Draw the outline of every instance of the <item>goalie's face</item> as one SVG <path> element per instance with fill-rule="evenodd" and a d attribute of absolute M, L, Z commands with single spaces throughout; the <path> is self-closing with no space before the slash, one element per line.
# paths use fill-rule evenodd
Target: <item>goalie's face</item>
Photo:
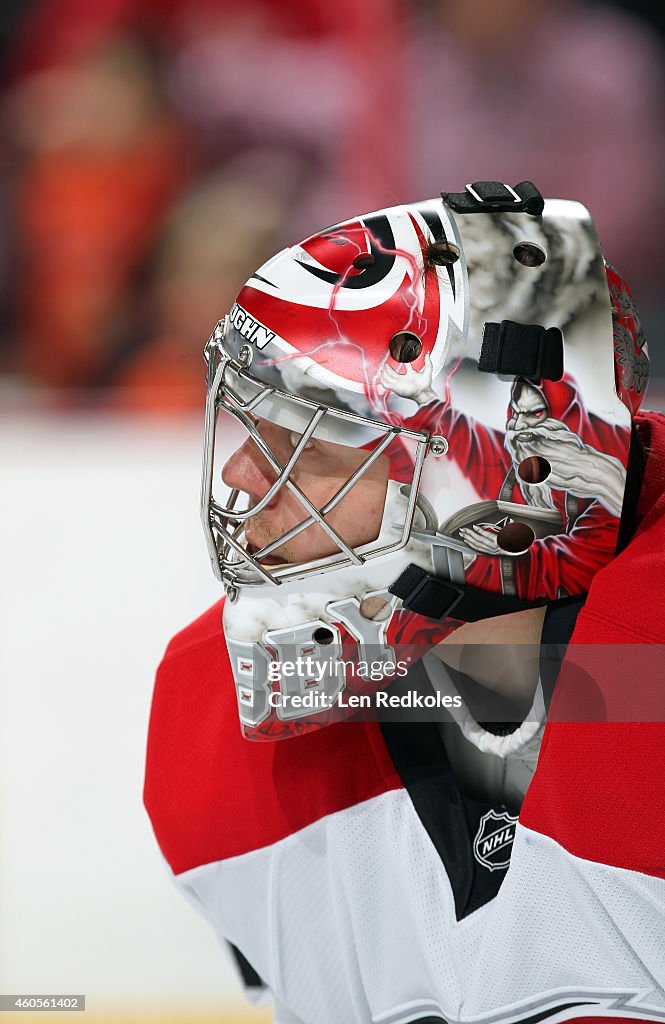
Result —
<path fill-rule="evenodd" d="M 380 532 L 389 472 L 389 458 L 381 454 L 349 491 L 325 516 L 327 522 L 350 547 L 357 547 L 375 540 Z M 312 437 L 300 455 L 289 478 L 318 510 L 325 510 L 326 505 L 367 458 L 367 451 Z M 247 550 L 254 556 L 307 519 L 307 512 L 292 490 L 282 485 L 264 507 L 247 520 L 244 533 Z M 248 495 L 250 508 L 257 505 L 275 482 L 277 474 L 252 438 L 248 437 L 244 444 L 229 458 L 222 471 L 222 480 L 227 487 L 236 489 Z M 286 563 L 297 564 L 339 553 L 339 547 L 320 525 L 313 523 L 263 556 L 259 554 L 259 561 L 266 566 Z M 263 419 L 256 419 L 256 427 L 282 465 L 291 457 L 298 440 L 297 434 Z"/>

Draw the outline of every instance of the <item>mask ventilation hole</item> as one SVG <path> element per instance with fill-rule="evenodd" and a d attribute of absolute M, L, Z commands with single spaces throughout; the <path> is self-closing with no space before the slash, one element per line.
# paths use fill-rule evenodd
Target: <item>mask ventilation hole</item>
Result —
<path fill-rule="evenodd" d="M 361 253 L 355 257 L 352 264 L 355 269 L 362 270 L 372 266 L 375 262 L 375 258 L 373 254 L 369 253 Z"/>
<path fill-rule="evenodd" d="M 520 554 L 528 550 L 535 539 L 535 533 L 529 526 L 523 523 L 513 522 L 503 527 L 497 536 L 497 545 L 501 550 L 511 554 Z"/>
<path fill-rule="evenodd" d="M 447 241 L 437 241 L 428 244 L 425 249 L 425 257 L 428 264 L 442 266 L 452 266 L 460 257 L 460 249 L 455 245 Z"/>
<path fill-rule="evenodd" d="M 539 267 L 546 261 L 547 256 L 544 250 L 537 244 L 525 241 L 517 244 L 513 249 L 513 256 L 520 264 L 526 267 Z"/>
<path fill-rule="evenodd" d="M 397 333 L 390 339 L 389 348 L 391 357 L 396 361 L 402 363 L 409 363 L 415 360 L 420 354 L 422 350 L 422 341 L 418 336 L 409 331 L 402 331 Z"/>
<path fill-rule="evenodd" d="M 546 481 L 551 472 L 551 465 L 545 458 L 538 456 L 530 456 L 521 461 L 517 470 L 519 478 L 526 483 L 533 484 L 537 484 Z"/>
<path fill-rule="evenodd" d="M 312 638 L 319 646 L 327 646 L 333 643 L 334 639 L 334 634 L 328 627 L 318 627 L 313 633 Z"/>

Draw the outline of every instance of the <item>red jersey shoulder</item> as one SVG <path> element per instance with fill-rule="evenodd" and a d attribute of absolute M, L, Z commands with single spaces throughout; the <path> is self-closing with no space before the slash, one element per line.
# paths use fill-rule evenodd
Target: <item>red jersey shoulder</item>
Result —
<path fill-rule="evenodd" d="M 647 451 L 647 459 L 643 486 L 641 491 L 638 512 L 642 518 L 637 532 L 638 536 L 655 524 L 659 522 L 662 530 L 665 517 L 665 414 L 653 412 L 644 412 L 637 415 L 636 420 Z"/>
<path fill-rule="evenodd" d="M 221 625 L 221 601 L 172 639 L 157 673 L 149 726 L 144 801 L 162 852 L 175 873 L 274 844 L 321 818 L 402 786 L 377 726 L 373 723 L 341 723 L 304 735 L 275 742 L 252 743 L 241 736 L 233 677 Z"/>
<path fill-rule="evenodd" d="M 665 791 L 662 785 L 662 752 L 665 747 L 665 697 L 662 689 L 665 625 L 665 416 L 647 412 L 637 418 L 647 449 L 647 463 L 638 506 L 639 527 L 624 551 L 595 577 L 585 606 L 578 619 L 557 683 L 536 772 L 519 816 L 523 824 L 556 840 L 560 845 L 581 858 L 665 878 L 662 849 L 665 842 Z"/>
<path fill-rule="evenodd" d="M 222 627 L 222 618 L 224 598 L 208 609 L 174 636 L 168 644 L 164 657 L 165 659 L 180 654 L 201 643 L 219 644 L 224 642 Z"/>
<path fill-rule="evenodd" d="M 639 413 L 635 420 L 648 453 L 638 506 L 639 525 L 634 536 L 624 550 L 594 577 L 587 603 L 578 618 L 572 643 L 601 644 L 665 644 L 665 588 L 662 583 L 665 567 L 665 416 L 652 412 Z"/>

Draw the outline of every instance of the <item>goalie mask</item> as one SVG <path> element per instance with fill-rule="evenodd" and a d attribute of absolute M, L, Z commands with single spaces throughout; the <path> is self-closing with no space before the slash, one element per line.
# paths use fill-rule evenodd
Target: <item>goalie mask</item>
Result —
<path fill-rule="evenodd" d="M 646 348 L 629 291 L 605 262 L 588 212 L 576 202 L 543 199 L 528 181 L 514 188 L 486 181 L 426 202 L 387 209 L 331 227 L 275 255 L 251 277 L 207 344 L 208 386 L 202 513 L 213 570 L 226 589 L 224 629 L 236 685 L 241 722 L 247 735 L 271 738 L 301 732 L 344 716 L 349 695 L 375 691 L 461 624 L 587 592 L 593 577 L 614 556 L 624 493 L 633 414 L 642 400 L 648 371 Z"/>

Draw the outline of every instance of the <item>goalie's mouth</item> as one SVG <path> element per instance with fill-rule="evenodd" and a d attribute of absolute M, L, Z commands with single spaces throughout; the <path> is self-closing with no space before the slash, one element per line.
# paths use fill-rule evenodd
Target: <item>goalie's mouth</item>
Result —
<path fill-rule="evenodd" d="M 268 566 L 277 566 L 286 564 L 284 558 L 275 553 L 263 556 L 257 560 L 261 565 Z M 260 548 L 255 545 L 248 542 L 246 546 L 247 553 L 254 557 L 255 557 Z"/>

